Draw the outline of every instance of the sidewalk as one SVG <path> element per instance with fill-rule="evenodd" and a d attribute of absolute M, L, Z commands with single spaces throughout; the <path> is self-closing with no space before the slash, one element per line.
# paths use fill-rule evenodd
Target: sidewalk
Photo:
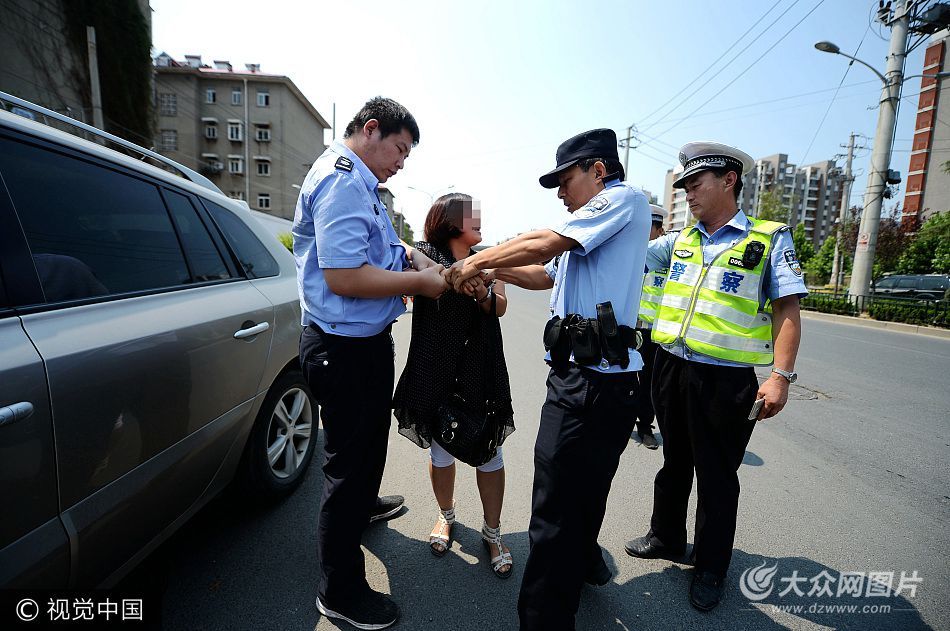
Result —
<path fill-rule="evenodd" d="M 801 313 L 803 317 L 807 318 L 837 322 L 870 328 L 884 329 L 896 332 L 908 333 L 931 336 L 950 340 L 950 329 L 885 321 L 881 321 L 870 319 L 802 310 Z"/>

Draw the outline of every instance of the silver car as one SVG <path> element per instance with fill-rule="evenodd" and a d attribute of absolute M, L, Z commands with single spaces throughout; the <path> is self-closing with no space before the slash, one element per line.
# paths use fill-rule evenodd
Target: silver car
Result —
<path fill-rule="evenodd" d="M 110 587 L 235 478 L 258 496 L 282 495 L 297 487 L 308 467 L 316 441 L 317 408 L 298 367 L 298 344 L 301 328 L 293 257 L 249 213 L 246 204 L 227 198 L 206 178 L 157 154 L 80 124 L 68 123 L 99 136 L 103 145 L 57 130 L 70 120 L 0 92 L 0 340 L 0 494 L 4 516 L 0 523 L 0 588 Z"/>

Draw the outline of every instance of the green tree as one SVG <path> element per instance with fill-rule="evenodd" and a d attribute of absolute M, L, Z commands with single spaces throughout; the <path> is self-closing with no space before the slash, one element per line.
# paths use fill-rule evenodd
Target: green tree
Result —
<path fill-rule="evenodd" d="M 762 220 L 786 222 L 788 215 L 788 209 L 783 205 L 780 195 L 773 191 L 765 191 L 759 195 L 756 217 Z"/>
<path fill-rule="evenodd" d="M 879 224 L 877 241 L 875 249 L 875 259 L 872 275 L 875 279 L 883 273 L 897 270 L 898 262 L 911 239 L 901 228 L 899 221 L 895 217 L 882 218 Z M 842 243 L 843 251 L 850 255 L 855 251 L 860 224 L 859 218 L 847 225 L 846 229 L 842 234 Z"/>
<path fill-rule="evenodd" d="M 803 267 L 815 256 L 815 249 L 812 242 L 805 234 L 805 228 L 804 223 L 799 223 L 793 231 L 793 242 L 796 253 L 800 262 Z"/>
<path fill-rule="evenodd" d="M 836 236 L 833 234 L 825 239 L 818 251 L 804 266 L 809 284 L 816 285 L 825 284 L 829 282 L 833 266 L 834 255 Z"/>
<path fill-rule="evenodd" d="M 932 216 L 921 228 L 914 239 L 900 257 L 897 266 L 898 271 L 905 273 L 950 273 L 950 212 L 944 212 Z"/>

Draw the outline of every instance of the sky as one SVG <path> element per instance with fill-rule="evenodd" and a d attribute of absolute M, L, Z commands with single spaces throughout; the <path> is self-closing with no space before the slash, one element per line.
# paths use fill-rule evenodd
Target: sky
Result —
<path fill-rule="evenodd" d="M 431 198 L 452 189 L 481 199 L 483 242 L 492 244 L 528 230 L 556 225 L 566 212 L 554 191 L 541 188 L 537 177 L 553 168 L 558 144 L 587 129 L 609 127 L 623 137 L 629 125 L 637 126 L 640 145 L 630 151 L 628 181 L 657 195 L 663 204 L 665 172 L 676 164 L 679 146 L 694 140 L 714 140 L 736 146 L 756 158 L 786 152 L 790 163 L 802 165 L 843 156 L 850 132 L 862 133 L 855 159 L 852 203 L 859 203 L 865 187 L 882 83 L 869 69 L 813 48 L 815 41 L 829 40 L 883 72 L 891 30 L 872 20 L 879 0 L 733 0 L 720 6 L 706 0 L 569 2 L 558 0 L 456 2 L 417 0 L 352 2 L 216 0 L 153 0 L 153 48 L 183 61 L 185 54 L 201 54 L 205 63 L 224 58 L 241 69 L 245 63 L 259 63 L 263 72 L 288 75 L 329 122 L 335 105 L 338 135 L 365 101 L 378 94 L 396 99 L 411 111 L 420 125 L 421 139 L 402 171 L 386 183 L 419 239 Z M 891 168 L 901 171 L 905 182 L 921 80 L 909 79 L 904 87 Z M 906 75 L 921 73 L 925 42 L 908 55 Z"/>

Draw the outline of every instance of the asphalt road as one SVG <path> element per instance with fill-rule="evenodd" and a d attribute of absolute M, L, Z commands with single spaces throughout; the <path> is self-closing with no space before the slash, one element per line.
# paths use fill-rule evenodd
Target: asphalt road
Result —
<path fill-rule="evenodd" d="M 652 480 L 663 459 L 660 451 L 649 451 L 631 439 L 615 478 L 600 542 L 616 576 L 605 588 L 585 588 L 577 618 L 577 629 L 743 628 L 950 629 L 950 467 L 950 340 L 806 319 L 798 369 L 801 377 L 784 412 L 755 429 L 740 475 L 742 490 L 736 547 L 723 603 L 709 615 L 696 612 L 687 603 L 690 566 L 667 561 L 630 559 L 622 550 L 625 540 L 646 533 L 652 506 Z M 426 539 L 437 514 L 426 472 L 426 454 L 393 430 L 382 492 L 406 495 L 406 507 L 399 518 L 370 527 L 364 539 L 369 581 L 374 588 L 391 593 L 403 611 L 399 629 L 517 629 L 516 600 L 528 544 L 533 446 L 547 371 L 541 359 L 540 331 L 547 316 L 547 292 L 528 292 L 510 289 L 511 309 L 502 320 L 518 430 L 504 444 L 508 487 L 501 527 L 515 557 L 515 577 L 504 582 L 493 576 L 478 535 L 482 518 L 472 469 L 463 465 L 458 470 L 456 540 L 450 553 L 439 560 L 428 553 Z M 295 494 L 278 505 L 254 508 L 237 497 L 226 496 L 210 504 L 142 567 L 157 581 L 167 573 L 162 625 L 168 629 L 344 629 L 316 612 L 314 529 L 321 479 L 318 454 L 308 478 Z M 868 596 L 865 581 L 859 597 L 837 593 L 841 572 L 892 572 L 895 590 L 903 573 L 916 586 L 914 595 L 905 587 L 899 595 Z M 761 568 L 759 576 L 772 568 L 772 592 L 759 603 L 748 599 L 739 588 L 744 569 Z M 394 326 L 399 374 L 408 346 L 411 314 Z M 779 595 L 794 584 L 806 595 Z"/>

